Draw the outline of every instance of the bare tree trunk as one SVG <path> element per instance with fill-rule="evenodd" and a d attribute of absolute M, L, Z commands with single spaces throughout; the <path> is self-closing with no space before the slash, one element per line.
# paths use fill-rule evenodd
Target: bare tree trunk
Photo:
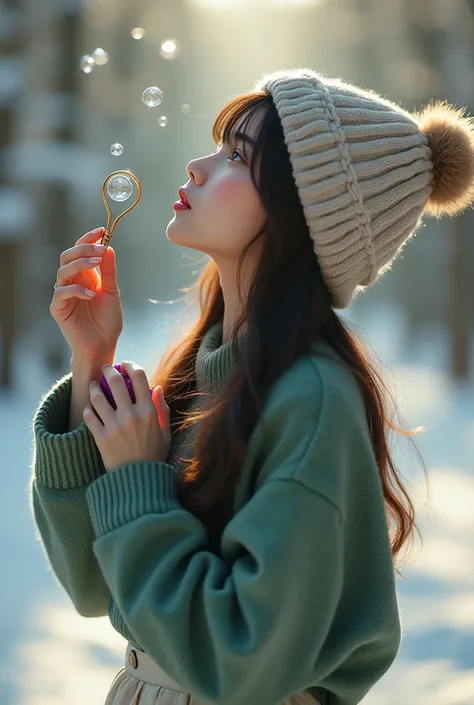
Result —
<path fill-rule="evenodd" d="M 68 198 L 70 179 L 63 171 L 68 148 L 75 137 L 74 104 L 79 59 L 76 40 L 80 3 L 58 3 L 53 0 L 22 0 L 24 43 L 22 49 L 26 80 L 16 111 L 16 144 L 15 165 L 16 177 L 34 207 L 34 226 L 28 234 L 29 238 L 22 260 L 23 281 L 28 281 L 28 289 L 22 288 L 21 307 L 38 354 L 42 355 L 51 369 L 57 370 L 62 366 L 66 351 L 65 340 L 48 312 L 69 214 Z"/>
<path fill-rule="evenodd" d="M 474 224 L 472 214 L 457 218 L 453 226 L 453 254 L 451 262 L 451 274 L 450 305 L 446 311 L 446 323 L 451 345 L 451 370 L 454 377 L 458 379 L 467 379 L 470 375 L 470 323 L 472 302 L 472 262 L 470 254 L 470 241 Z"/>
<path fill-rule="evenodd" d="M 450 284 L 448 304 L 445 309 L 445 324 L 450 341 L 451 361 L 451 372 L 456 379 L 467 379 L 470 375 L 470 330 L 472 299 L 472 283 L 474 272 L 470 243 L 474 223 L 471 211 L 453 220 L 451 233 L 452 253 L 449 282 Z M 458 105 L 473 104 L 471 75 L 474 57 L 471 37 L 474 31 L 474 17 L 472 7 L 465 2 L 450 3 L 449 10 L 445 8 L 443 23 L 446 28 L 446 40 L 444 47 L 442 82 L 443 95 L 450 101 Z"/>
<path fill-rule="evenodd" d="M 464 105 L 472 100 L 471 75 L 474 56 L 471 40 L 473 29 L 472 0 L 458 0 L 454 2 L 433 4 L 430 0 L 403 0 L 408 23 L 407 30 L 413 49 L 414 56 L 420 58 L 428 69 L 428 75 L 438 75 L 438 83 L 436 94 L 424 92 L 424 87 L 420 86 L 419 103 L 425 103 L 434 98 L 444 98 L 455 104 Z M 444 224 L 452 257 L 446 271 L 447 277 L 446 294 L 442 300 L 440 311 L 433 314 L 443 325 L 450 340 L 451 362 L 451 372 L 457 378 L 465 379 L 469 374 L 469 325 L 470 311 L 468 302 L 472 287 L 472 259 L 468 232 L 472 218 L 467 214 Z M 426 320 L 425 301 L 412 288 L 420 280 L 415 276 L 408 276 L 403 294 L 409 311 L 411 331 L 415 334 L 419 324 Z M 420 263 L 410 259 L 405 266 L 414 270 Z"/>
<path fill-rule="evenodd" d="M 25 221 L 21 219 L 21 192 L 11 185 L 8 170 L 3 168 L 0 173 L 0 337 L 1 344 L 0 353 L 0 388 L 9 387 L 13 381 L 12 361 L 15 338 L 19 332 L 21 318 L 18 302 L 18 278 L 17 271 L 19 256 L 25 229 Z M 4 66 L 2 75 L 8 77 L 6 85 L 2 87 L 2 103 L 0 107 L 0 153 L 10 148 L 13 138 L 14 113 L 13 109 L 21 78 L 20 65 L 20 10 L 16 1 L 5 4 L 1 11 L 0 22 L 1 26 L 0 37 L 0 61 Z"/>
<path fill-rule="evenodd" d="M 432 78 L 438 75 L 441 63 L 443 40 L 443 32 L 437 21 L 437 6 L 433 4 L 431 0 L 401 0 L 403 13 L 406 23 L 405 32 L 410 49 L 410 54 L 415 66 L 422 66 L 425 71 L 419 71 L 417 76 L 416 107 L 420 107 L 431 99 L 438 86 L 433 86 Z M 402 284 L 399 290 L 399 295 L 404 303 L 408 324 L 408 339 L 415 340 L 422 324 L 426 323 L 432 316 L 439 320 L 440 316 L 434 309 L 436 305 L 430 306 L 424 291 L 420 289 L 420 278 L 418 274 L 420 263 L 420 259 L 417 248 L 423 244 L 417 240 L 410 245 L 414 249 L 413 256 L 404 258 L 403 269 L 404 276 Z M 427 22 L 426 17 L 433 17 L 433 22 Z"/>

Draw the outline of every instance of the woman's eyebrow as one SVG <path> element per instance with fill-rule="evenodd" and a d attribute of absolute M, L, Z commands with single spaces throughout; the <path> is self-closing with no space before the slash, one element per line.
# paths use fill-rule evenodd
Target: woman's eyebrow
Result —
<path fill-rule="evenodd" d="M 255 146 L 255 141 L 250 136 L 245 133 L 238 131 L 235 132 L 235 137 L 242 140 L 244 142 L 246 142 L 253 146 Z"/>

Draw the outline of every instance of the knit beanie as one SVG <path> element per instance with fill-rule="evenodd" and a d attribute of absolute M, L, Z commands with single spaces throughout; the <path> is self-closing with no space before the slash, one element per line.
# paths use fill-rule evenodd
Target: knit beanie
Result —
<path fill-rule="evenodd" d="M 436 216 L 457 214 L 470 205 L 474 198 L 474 120 L 445 102 L 432 103 L 417 114 L 412 114 L 372 91 L 359 88 L 340 79 L 326 78 L 310 69 L 303 68 L 269 73 L 256 83 L 255 90 L 270 94 L 280 118 L 297 188 L 322 275 L 330 294 L 333 308 L 346 308 L 354 296 L 377 280 L 391 265 L 420 224 L 423 212 Z"/>

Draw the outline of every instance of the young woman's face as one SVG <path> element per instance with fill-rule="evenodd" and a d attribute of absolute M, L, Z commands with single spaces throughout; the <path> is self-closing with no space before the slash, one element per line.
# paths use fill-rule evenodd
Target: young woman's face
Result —
<path fill-rule="evenodd" d="M 245 140 L 245 135 L 251 139 L 255 136 L 259 120 L 258 113 L 247 126 L 244 137 L 238 137 L 239 124 L 231 136 L 231 145 L 221 145 L 214 153 L 190 161 L 187 166 L 189 181 L 184 187 L 186 197 L 192 209 L 177 211 L 167 227 L 166 235 L 171 242 L 206 253 L 218 264 L 237 259 L 239 253 L 264 225 L 266 218 L 260 199 L 251 181 L 249 168 L 252 145 Z"/>

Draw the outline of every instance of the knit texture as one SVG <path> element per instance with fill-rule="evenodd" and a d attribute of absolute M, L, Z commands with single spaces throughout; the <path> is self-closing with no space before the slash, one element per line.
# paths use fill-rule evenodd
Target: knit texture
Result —
<path fill-rule="evenodd" d="M 72 377 L 68 374 L 43 397 L 35 417 L 35 451 L 31 485 L 31 503 L 39 538 L 52 569 L 79 613 L 90 618 L 108 613 L 114 629 L 151 657 L 184 690 L 205 703 L 279 705 L 293 695 L 310 688 L 324 705 L 356 705 L 389 668 L 398 652 L 401 633 L 387 522 L 379 473 L 370 442 L 362 395 L 354 377 L 338 361 L 337 354 L 320 340 L 311 354 L 301 356 L 275 383 L 266 402 L 263 417 L 250 436 L 242 471 L 228 514 L 216 529 L 210 521 L 195 516 L 183 504 L 177 479 L 182 445 L 193 439 L 190 430 L 175 435 L 167 462 L 133 462 L 106 474 L 86 426 L 67 432 Z M 199 389 L 219 388 L 232 368 L 231 342 L 222 345 L 222 320 L 202 338 L 196 363 Z"/>
<path fill-rule="evenodd" d="M 344 309 L 356 294 L 377 280 L 401 252 L 405 243 L 415 232 L 432 189 L 433 167 L 428 141 L 412 115 L 397 105 L 371 91 L 364 90 L 338 79 L 325 78 L 308 68 L 270 73 L 258 81 L 254 88 L 270 93 L 280 117 L 298 191 L 323 277 L 331 296 L 333 308 Z"/>

